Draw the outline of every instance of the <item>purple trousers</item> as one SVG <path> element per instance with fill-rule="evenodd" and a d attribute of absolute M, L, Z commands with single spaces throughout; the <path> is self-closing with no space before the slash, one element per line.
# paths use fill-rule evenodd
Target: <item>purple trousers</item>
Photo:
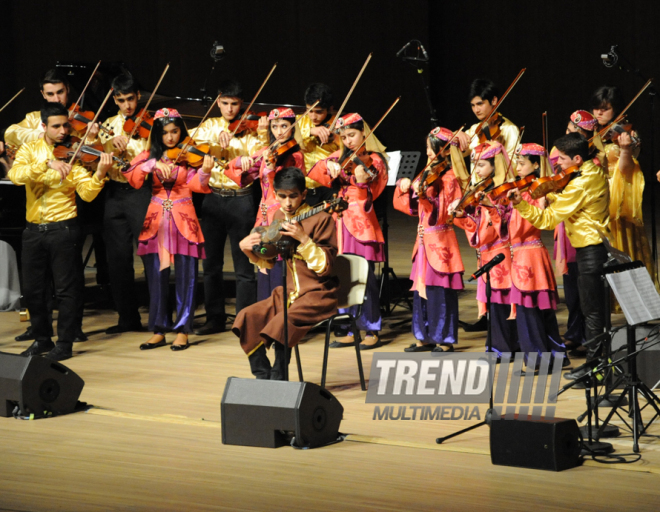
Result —
<path fill-rule="evenodd" d="M 414 291 L 412 321 L 412 331 L 416 339 L 426 344 L 454 344 L 458 342 L 458 295 L 457 290 L 436 286 L 426 286 L 427 299 L 422 298 L 417 291 Z"/>
<path fill-rule="evenodd" d="M 157 334 L 164 334 L 169 331 L 187 333 L 192 333 L 195 308 L 195 295 L 198 271 L 198 259 L 192 256 L 174 255 L 175 276 L 176 312 L 176 324 L 172 322 L 172 313 L 169 306 L 169 287 L 170 267 L 160 271 L 160 260 L 158 254 L 152 253 L 142 256 L 150 297 L 149 330 Z"/>
<path fill-rule="evenodd" d="M 492 351 L 501 357 L 502 353 L 509 352 L 513 353 L 519 350 L 518 338 L 515 320 L 507 320 L 512 306 L 504 304 L 491 303 L 490 308 Z M 488 339 L 485 350 L 488 351 Z"/>
<path fill-rule="evenodd" d="M 525 353 L 525 362 L 529 353 L 536 353 L 540 355 L 544 352 L 550 352 L 554 355 L 559 352 L 565 352 L 565 348 L 560 336 L 555 311 L 551 309 L 542 310 L 538 308 L 529 308 L 518 305 L 516 319 L 518 335 L 521 351 Z M 536 361 L 540 361 L 540 356 Z"/>
<path fill-rule="evenodd" d="M 261 301 L 270 297 L 274 289 L 283 285 L 283 260 L 278 259 L 272 269 L 268 269 L 266 274 L 260 271 L 257 274 L 257 301 Z M 287 290 L 289 293 L 291 290 Z"/>
<path fill-rule="evenodd" d="M 338 309 L 339 313 L 349 313 L 355 317 L 358 329 L 370 332 L 377 333 L 381 328 L 382 321 L 380 307 L 379 289 L 378 282 L 375 275 L 375 263 L 369 260 L 369 272 L 367 280 L 365 300 L 362 305 L 361 316 L 357 317 L 359 306 L 353 306 L 349 308 Z"/>

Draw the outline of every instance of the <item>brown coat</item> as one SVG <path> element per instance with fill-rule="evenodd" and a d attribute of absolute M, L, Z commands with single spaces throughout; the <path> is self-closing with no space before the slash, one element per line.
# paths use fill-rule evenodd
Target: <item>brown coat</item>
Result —
<path fill-rule="evenodd" d="M 339 286 L 337 278 L 331 275 L 337 251 L 335 224 L 331 216 L 325 213 L 320 213 L 301 221 L 301 225 L 312 240 L 325 254 L 326 264 L 322 272 L 318 273 L 309 268 L 300 251 L 296 250 L 293 259 L 287 258 L 287 290 L 289 294 L 297 292 L 297 296 L 288 308 L 288 330 L 289 346 L 297 345 L 312 326 L 336 313 L 337 309 L 336 294 Z M 275 341 L 284 344 L 283 290 L 281 286 L 275 289 L 269 298 L 252 305 L 240 311 L 236 318 L 232 330 L 240 339 L 241 346 L 248 356 L 263 341 L 268 348 Z M 275 214 L 275 219 L 284 219 L 284 213 L 278 210 Z M 301 213 L 308 207 L 304 206 L 296 213 Z M 295 280 L 293 264 L 295 266 Z"/>

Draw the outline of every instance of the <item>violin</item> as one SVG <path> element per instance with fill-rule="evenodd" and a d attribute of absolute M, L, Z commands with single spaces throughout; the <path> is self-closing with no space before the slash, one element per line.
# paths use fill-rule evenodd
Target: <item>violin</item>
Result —
<path fill-rule="evenodd" d="M 422 198 L 426 197 L 426 191 L 432 184 L 440 178 L 451 168 L 449 164 L 446 160 L 443 160 L 425 170 L 422 174 L 418 188 L 418 196 Z"/>
<path fill-rule="evenodd" d="M 276 165 L 277 161 L 286 153 L 292 150 L 298 146 L 297 142 L 293 137 L 287 141 L 283 143 L 277 143 L 272 147 L 268 151 L 268 162 L 272 164 L 272 165 Z"/>
<path fill-rule="evenodd" d="M 337 115 L 333 115 L 326 121 L 315 127 L 323 127 L 329 129 L 335 124 L 336 116 Z M 322 145 L 323 143 L 318 136 L 312 136 L 317 145 Z M 332 143 L 335 137 L 335 133 L 331 133 L 327 143 Z"/>
<path fill-rule="evenodd" d="M 81 111 L 80 107 L 76 104 L 69 112 L 69 122 L 73 129 L 79 132 L 82 132 L 88 128 L 95 116 L 95 113 L 91 111 Z M 105 132 L 109 136 L 114 136 L 113 130 L 99 123 L 100 130 Z"/>
<path fill-rule="evenodd" d="M 344 199 L 335 197 L 332 201 L 324 201 L 319 205 L 307 211 L 288 220 L 284 219 L 276 219 L 268 226 L 258 226 L 252 229 L 251 233 L 261 233 L 261 240 L 260 244 L 253 247 L 253 252 L 260 258 L 269 260 L 273 259 L 287 250 L 291 244 L 296 243 L 296 241 L 282 234 L 283 224 L 294 221 L 299 222 L 324 211 L 331 213 L 338 213 L 348 209 L 348 204 Z"/>
<path fill-rule="evenodd" d="M 227 129 L 233 133 L 240 133 L 246 130 L 257 130 L 260 118 L 269 115 L 265 112 L 253 113 L 255 112 L 248 112 L 247 116 L 243 118 L 239 118 L 231 122 Z"/>
<path fill-rule="evenodd" d="M 66 161 L 72 158 L 76 152 L 81 141 L 79 138 L 71 136 L 62 143 L 56 143 L 53 152 L 55 159 Z M 102 144 L 98 143 L 93 145 L 83 145 L 78 154 L 78 159 L 84 164 L 89 164 L 95 162 L 104 153 Z M 130 163 L 118 157 L 112 156 L 113 160 L 119 164 L 123 168 L 129 167 Z"/>
<path fill-rule="evenodd" d="M 340 163 L 345 174 L 349 176 L 354 175 L 356 167 L 363 166 L 363 167 L 371 180 L 375 179 L 378 174 L 370 169 L 373 164 L 373 160 L 367 151 L 363 150 L 358 154 L 353 153 L 353 154 L 347 157 L 342 161 Z"/>
<path fill-rule="evenodd" d="M 472 206 L 476 207 L 479 203 L 482 193 L 484 194 L 493 189 L 494 183 L 493 177 L 488 177 L 478 183 L 464 195 L 454 209 L 454 216 L 457 210 L 464 210 L 467 206 Z"/>
<path fill-rule="evenodd" d="M 519 177 L 512 181 L 503 183 L 501 186 L 495 187 L 491 193 L 491 197 L 493 201 L 498 201 L 508 205 L 508 193 L 512 190 L 517 189 L 521 192 L 530 188 L 537 180 L 537 176 L 533 173 L 523 177 Z"/>
<path fill-rule="evenodd" d="M 504 120 L 503 116 L 498 111 L 486 125 L 482 127 L 479 133 L 479 143 L 483 143 L 490 140 L 497 140 L 501 135 L 501 126 Z"/>
<path fill-rule="evenodd" d="M 197 168 L 202 166 L 204 157 L 208 155 L 212 157 L 216 163 L 222 163 L 219 159 L 209 154 L 210 149 L 210 145 L 206 143 L 198 145 L 189 137 L 185 137 L 184 141 L 180 142 L 173 148 L 168 149 L 166 152 L 166 157 L 173 161 L 186 161 L 189 166 Z M 185 153 L 181 154 L 181 153 L 185 146 Z"/>
<path fill-rule="evenodd" d="M 629 134 L 631 139 L 631 149 L 637 148 L 640 144 L 641 140 L 638 136 L 633 134 L 633 130 L 632 125 L 625 117 L 621 121 L 617 122 L 610 126 L 608 131 L 605 136 L 605 139 L 612 141 L 617 136 L 625 132 Z"/>
<path fill-rule="evenodd" d="M 572 166 L 565 170 L 560 170 L 554 176 L 546 177 L 535 180 L 529 188 L 531 197 L 534 199 L 538 199 L 552 192 L 561 192 L 573 178 L 580 176 L 579 166 Z"/>
<path fill-rule="evenodd" d="M 130 134 L 135 128 L 134 138 L 148 139 L 153 125 L 153 117 L 142 109 L 138 113 L 127 118 L 123 126 L 123 131 Z M 140 124 L 136 127 L 137 120 L 141 118 Z"/>

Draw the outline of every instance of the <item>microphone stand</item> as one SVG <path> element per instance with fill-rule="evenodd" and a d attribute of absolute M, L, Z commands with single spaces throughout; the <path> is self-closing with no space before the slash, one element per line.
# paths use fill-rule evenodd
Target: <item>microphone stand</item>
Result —
<path fill-rule="evenodd" d="M 655 140 L 655 108 L 657 92 L 653 84 L 648 87 L 649 103 L 649 114 L 650 130 L 649 128 L 650 137 L 649 150 L 651 154 L 650 161 L 650 165 L 653 173 L 651 182 L 656 183 L 655 174 L 656 169 L 654 144 Z M 655 193 L 650 193 L 651 227 L 652 239 L 651 244 L 652 256 L 655 266 L 657 276 L 658 273 L 657 231 L 656 222 L 656 202 Z M 649 79 L 643 74 L 639 68 L 634 68 L 629 60 L 624 54 L 617 50 L 618 46 L 614 45 L 609 52 L 621 57 L 625 64 L 618 63 L 618 59 L 611 65 L 605 67 L 616 67 L 621 71 L 633 74 L 645 82 Z"/>
<path fill-rule="evenodd" d="M 411 57 L 405 54 L 405 50 L 410 43 L 408 43 L 404 48 L 401 58 L 404 62 L 408 62 L 412 66 L 417 69 L 417 73 L 420 78 L 430 113 L 431 128 L 439 127 L 439 122 L 436 110 L 433 105 L 429 86 L 424 76 L 424 70 L 421 64 L 428 63 L 430 59 L 426 56 L 422 58 L 416 57 Z M 421 45 L 421 42 L 414 40 L 410 42 L 418 43 L 418 49 Z"/>
<path fill-rule="evenodd" d="M 489 404 L 489 408 L 486 412 L 484 420 L 476 424 L 453 433 L 447 436 L 437 438 L 435 443 L 440 444 L 449 439 L 460 435 L 485 425 L 490 426 L 492 422 L 494 409 L 493 387 L 493 383 L 491 383 Z M 487 353 L 492 353 L 491 320 L 491 291 L 490 272 L 491 268 L 486 271 L 486 309 L 487 331 Z"/>
<path fill-rule="evenodd" d="M 284 325 L 283 329 L 284 359 L 284 368 L 283 381 L 289 381 L 289 362 L 291 349 L 289 345 L 288 328 L 288 307 L 287 274 L 288 270 L 287 261 L 291 247 L 291 243 L 287 240 L 281 240 L 277 242 L 278 248 L 281 252 L 283 262 L 282 269 L 283 302 L 283 317 Z"/>

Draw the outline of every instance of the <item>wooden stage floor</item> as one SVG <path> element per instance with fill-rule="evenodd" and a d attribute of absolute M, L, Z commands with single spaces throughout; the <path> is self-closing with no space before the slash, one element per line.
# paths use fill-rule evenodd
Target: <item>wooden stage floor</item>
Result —
<path fill-rule="evenodd" d="M 341 431 L 349 434 L 345 442 L 315 450 L 269 449 L 228 446 L 221 443 L 220 402 L 228 376 L 251 377 L 247 361 L 232 333 L 191 338 L 192 348 L 177 354 L 166 348 L 143 352 L 136 347 L 148 337 L 147 332 L 107 336 L 103 330 L 117 321 L 113 311 L 88 309 L 83 323 L 90 341 L 75 344 L 75 357 L 63 363 L 86 380 L 81 399 L 93 407 L 87 412 L 33 421 L 0 418 L 0 510 L 22 511 L 189 510 L 357 510 L 362 511 L 441 510 L 659 510 L 660 487 L 660 427 L 654 425 L 641 444 L 642 460 L 633 464 L 602 464 L 589 460 L 580 467 L 558 473 L 492 465 L 489 456 L 489 431 L 486 426 L 437 446 L 434 439 L 469 425 L 474 421 L 374 421 L 374 404 L 367 404 L 358 382 L 353 350 L 331 350 L 328 387 L 345 408 Z M 407 275 L 415 224 L 394 216 L 391 222 L 398 242 L 391 247 L 392 263 L 399 277 Z M 27 326 L 18 322 L 18 313 L 0 313 L 0 351 L 18 353 L 30 344 L 12 341 Z M 306 380 L 319 383 L 323 337 L 319 334 L 300 347 Z M 386 319 L 382 337 L 389 343 L 377 351 L 399 352 L 414 340 L 410 332 L 392 329 L 392 324 L 410 314 L 397 307 L 394 316 Z M 584 411 L 584 391 L 570 390 L 559 398 L 556 416 L 574 419 Z M 460 350 L 481 352 L 484 344 L 484 334 L 460 332 Z M 461 318 L 472 321 L 476 315 L 473 286 L 460 297 Z M 633 441 L 626 435 L 612 441 L 617 454 L 631 453 Z M 467 270 L 474 268 L 474 256 L 459 233 Z M 374 351 L 362 352 L 367 377 Z M 563 304 L 559 312 L 560 330 L 565 328 L 566 314 Z"/>

